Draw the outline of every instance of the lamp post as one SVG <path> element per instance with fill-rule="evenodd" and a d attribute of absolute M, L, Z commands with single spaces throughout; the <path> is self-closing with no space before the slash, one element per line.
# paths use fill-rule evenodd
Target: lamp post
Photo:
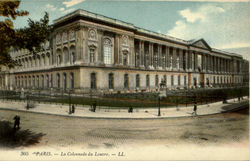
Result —
<path fill-rule="evenodd" d="M 161 116 L 160 105 L 160 92 L 158 95 L 158 116 Z"/>

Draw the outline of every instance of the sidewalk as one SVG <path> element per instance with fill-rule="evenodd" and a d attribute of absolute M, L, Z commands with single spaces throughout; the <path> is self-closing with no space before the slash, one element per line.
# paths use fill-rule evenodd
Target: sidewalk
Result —
<path fill-rule="evenodd" d="M 150 108 L 146 108 L 134 109 L 133 113 L 128 113 L 128 109 L 105 109 L 99 106 L 96 108 L 96 112 L 89 111 L 89 106 L 76 106 L 74 114 L 68 114 L 69 109 L 68 105 L 44 104 L 37 104 L 34 108 L 30 108 L 28 111 L 25 107 L 27 103 L 21 102 L 16 102 L 4 101 L 0 100 L 0 110 L 3 109 L 18 111 L 22 111 L 38 113 L 55 115 L 62 116 L 75 117 L 88 118 L 111 119 L 141 119 L 164 118 L 188 117 L 191 117 L 193 110 L 193 106 L 187 106 L 176 108 L 170 107 L 172 108 L 167 108 L 161 107 L 161 116 L 158 116 L 158 107 Z M 223 105 L 222 101 L 214 103 L 203 105 L 197 105 L 197 113 L 199 116 L 203 115 L 207 115 L 221 113 L 230 111 L 234 110 L 243 106 L 249 106 L 249 100 L 246 96 L 239 103 L 237 98 L 233 99 L 227 101 L 229 102 Z"/>

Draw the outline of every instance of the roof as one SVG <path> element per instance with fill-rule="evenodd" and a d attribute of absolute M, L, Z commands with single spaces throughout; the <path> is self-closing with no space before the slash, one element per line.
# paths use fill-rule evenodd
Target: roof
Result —
<path fill-rule="evenodd" d="M 177 38 L 167 35 L 159 33 L 142 28 L 134 26 L 134 24 L 126 22 L 112 18 L 99 14 L 98 14 L 81 9 L 77 9 L 79 10 L 74 11 L 59 18 L 54 20 L 54 25 L 57 24 L 58 24 L 72 18 L 72 17 L 81 16 L 90 18 L 102 21 L 119 26 L 126 27 L 126 28 L 134 30 L 134 31 L 154 36 L 168 40 L 175 42 L 180 43 L 184 45 L 191 46 L 200 41 L 202 41 L 207 48 L 211 51 L 231 56 L 243 57 L 241 55 L 233 53 L 231 53 L 210 47 L 203 38 L 199 39 L 185 40 Z"/>

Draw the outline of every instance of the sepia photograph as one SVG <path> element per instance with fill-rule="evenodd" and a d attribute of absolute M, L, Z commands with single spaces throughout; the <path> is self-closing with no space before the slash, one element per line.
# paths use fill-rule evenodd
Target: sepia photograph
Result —
<path fill-rule="evenodd" d="M 45 161 L 57 160 L 126 161 L 142 160 L 147 161 L 186 160 L 250 160 L 249 119 L 249 71 L 250 49 L 250 0 L 244 0 L 144 0 L 0 0 L 0 161 L 40 160 Z"/>

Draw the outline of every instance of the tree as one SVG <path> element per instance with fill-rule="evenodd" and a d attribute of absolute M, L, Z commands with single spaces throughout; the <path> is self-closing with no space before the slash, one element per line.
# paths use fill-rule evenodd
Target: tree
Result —
<path fill-rule="evenodd" d="M 0 16 L 7 17 L 4 21 L 0 21 L 0 34 L 1 32 L 0 41 L 0 65 L 4 65 L 6 66 L 13 67 L 14 65 L 18 65 L 11 57 L 9 53 L 9 52 L 11 48 L 16 49 L 28 49 L 31 53 L 35 54 L 41 50 L 41 45 L 48 39 L 51 29 L 49 25 L 49 16 L 47 12 L 45 12 L 45 14 L 43 18 L 39 21 L 35 21 L 30 19 L 28 19 L 28 27 L 26 27 L 19 29 L 14 29 L 14 26 L 12 20 L 14 20 L 19 16 L 26 16 L 30 13 L 27 11 L 22 11 L 17 10 L 21 2 L 20 0 L 8 0 L 10 1 L 1 0 L 0 3 Z"/>

